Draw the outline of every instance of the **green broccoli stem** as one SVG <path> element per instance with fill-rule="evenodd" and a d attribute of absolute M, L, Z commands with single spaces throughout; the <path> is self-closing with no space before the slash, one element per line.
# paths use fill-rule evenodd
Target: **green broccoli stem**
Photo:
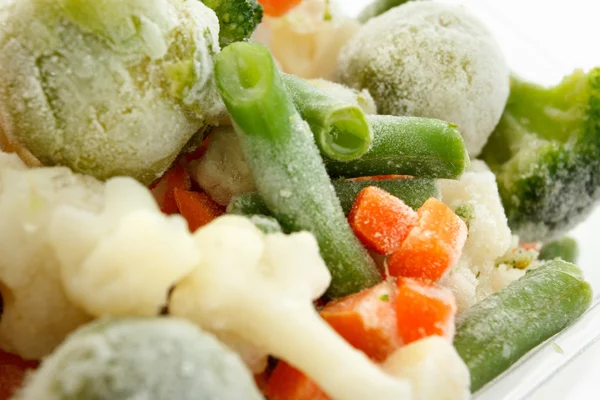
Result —
<path fill-rule="evenodd" d="M 220 25 L 219 38 L 220 46 L 224 47 L 234 42 L 243 41 L 249 39 L 262 19 L 263 15 L 263 7 L 255 0 L 201 0 L 205 5 L 213 10 L 217 16 Z"/>
<path fill-rule="evenodd" d="M 349 214 L 355 200 L 360 191 L 365 188 L 371 186 L 375 186 L 384 190 L 405 202 L 407 205 L 416 210 L 427 200 L 432 197 L 440 198 L 440 194 L 439 190 L 434 180 L 417 178 L 413 179 L 409 179 L 399 178 L 400 179 L 380 180 L 372 180 L 372 179 L 357 181 L 342 179 L 332 181 L 332 183 L 345 215 Z M 237 196 L 231 201 L 227 208 L 227 213 L 250 216 L 253 215 L 268 215 L 268 208 L 259 194 L 255 193 L 248 193 Z"/>
<path fill-rule="evenodd" d="M 412 117 L 380 116 L 369 115 L 368 120 L 373 130 L 374 139 L 368 152 L 360 158 L 349 162 L 341 162 L 328 159 L 324 159 L 329 175 L 334 178 L 343 177 L 347 178 L 382 175 L 409 175 L 424 178 L 434 178 L 455 179 L 461 176 L 471 163 L 461 135 L 456 126 L 450 123 L 435 119 Z"/>
<path fill-rule="evenodd" d="M 373 139 L 371 128 L 363 111 L 359 106 L 342 101 L 330 96 L 304 80 L 294 75 L 283 74 L 282 79 L 294 102 L 296 108 L 304 120 L 309 124 L 314 135 L 317 145 L 325 156 L 331 159 L 341 161 L 349 161 L 361 157 L 368 151 Z"/>
<path fill-rule="evenodd" d="M 298 113 L 267 48 L 262 45 L 238 42 L 227 47 L 216 57 L 215 74 L 217 87 L 233 121 L 246 160 L 254 178 L 258 192 L 271 212 L 285 229 L 292 231 L 306 230 L 314 234 L 319 244 L 322 256 L 332 274 L 332 281 L 327 293 L 331 297 L 340 297 L 354 293 L 377 284 L 382 279 L 372 259 L 353 233 L 346 219 L 326 171 L 308 125 Z"/>
<path fill-rule="evenodd" d="M 384 13 L 390 9 L 402 5 L 412 0 L 374 0 L 359 14 L 358 19 L 361 23 L 364 23 L 371 19 L 380 15 Z"/>
<path fill-rule="evenodd" d="M 551 260 L 558 258 L 568 262 L 575 263 L 577 260 L 579 253 L 578 245 L 575 239 L 568 237 L 565 237 L 545 244 L 540 251 L 538 259 L 543 260 Z"/>

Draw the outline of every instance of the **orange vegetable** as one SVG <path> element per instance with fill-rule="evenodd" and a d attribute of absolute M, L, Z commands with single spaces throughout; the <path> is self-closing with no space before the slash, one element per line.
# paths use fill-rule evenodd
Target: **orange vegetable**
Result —
<path fill-rule="evenodd" d="M 422 278 L 437 282 L 459 258 L 467 237 L 467 228 L 464 222 L 446 205 L 435 198 L 431 198 L 425 202 L 418 211 L 418 224 L 408 235 L 398 250 L 388 258 L 387 263 L 390 276 Z"/>
<path fill-rule="evenodd" d="M 518 246 L 525 250 L 532 250 L 537 251 L 539 252 L 541 248 L 542 247 L 540 243 L 533 243 L 521 242 Z"/>
<path fill-rule="evenodd" d="M 273 17 L 278 17 L 283 15 L 296 6 L 301 3 L 302 0 L 257 0 L 263 7 L 265 15 L 266 14 Z"/>
<path fill-rule="evenodd" d="M 395 295 L 395 289 L 392 283 L 385 281 L 373 287 L 360 292 L 329 303 L 321 310 L 321 316 L 348 342 L 354 347 L 364 352 L 367 356 L 376 361 L 383 361 L 401 345 L 397 330 L 396 316 L 394 307 Z"/>
<path fill-rule="evenodd" d="M 266 397 L 271 400 L 329 400 L 328 396 L 309 378 L 296 369 L 281 360 L 275 368 L 270 377 L 265 390 Z"/>
<path fill-rule="evenodd" d="M 205 193 L 194 192 L 178 188 L 174 188 L 174 198 L 178 209 L 182 216 L 187 220 L 190 231 L 193 232 L 199 228 L 207 224 L 218 217 L 224 214 L 224 210 Z"/>
<path fill-rule="evenodd" d="M 39 362 L 33 361 L 25 361 L 17 356 L 0 350 L 0 400 L 8 400 L 14 395 L 16 390 L 20 388 L 22 384 L 26 374 L 29 369 L 37 368 Z"/>
<path fill-rule="evenodd" d="M 401 200 L 385 191 L 372 185 L 362 190 L 356 198 L 349 215 L 349 222 L 355 234 L 367 248 L 380 254 L 389 254 L 399 249 L 405 239 L 418 222 L 418 214 Z"/>
<path fill-rule="evenodd" d="M 451 290 L 431 282 L 408 278 L 398 278 L 397 283 L 397 291 L 395 304 L 396 309 L 398 333 L 405 345 L 428 336 L 437 335 L 445 337 L 452 341 L 455 330 L 454 318 L 456 313 L 456 305 L 454 296 Z"/>
<path fill-rule="evenodd" d="M 190 188 L 191 184 L 190 178 L 184 167 L 179 162 L 175 166 L 170 169 L 157 181 L 150 186 L 154 196 L 163 212 L 167 214 L 174 214 L 178 212 L 178 208 L 175 199 L 174 190 L 179 189 L 186 190 Z"/>

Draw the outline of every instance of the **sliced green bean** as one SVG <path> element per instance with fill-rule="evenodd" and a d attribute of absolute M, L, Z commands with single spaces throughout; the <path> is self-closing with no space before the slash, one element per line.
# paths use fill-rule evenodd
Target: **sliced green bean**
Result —
<path fill-rule="evenodd" d="M 368 151 L 373 139 L 373 135 L 366 116 L 361 107 L 357 105 L 342 101 L 330 96 L 304 80 L 294 75 L 282 74 L 282 78 L 297 110 L 305 121 L 309 124 L 314 135 L 318 147 L 326 157 L 340 161 L 349 161 L 360 157 Z"/>
<path fill-rule="evenodd" d="M 474 306 L 458 318 L 454 344 L 459 354 L 468 366 L 471 376 L 471 390 L 474 392 L 503 372 L 528 352 L 572 323 L 586 311 L 592 300 L 592 288 L 583 278 L 580 269 L 574 265 L 561 260 L 553 260 L 530 272 L 498 293 L 492 295 Z"/>
<path fill-rule="evenodd" d="M 551 260 L 557 258 L 563 259 L 565 261 L 575 263 L 577 260 L 579 253 L 578 245 L 574 238 L 568 237 L 564 237 L 558 240 L 552 241 L 544 245 L 541 250 L 538 258 L 542 260 Z"/>
<path fill-rule="evenodd" d="M 282 232 L 283 231 L 278 221 L 274 217 L 265 215 L 256 214 L 249 216 L 250 221 L 257 227 L 266 234 Z"/>
<path fill-rule="evenodd" d="M 328 290 L 329 297 L 341 297 L 372 286 L 382 280 L 372 259 L 353 233 L 346 219 L 326 171 L 308 124 L 302 119 L 297 111 L 267 48 L 259 44 L 238 42 L 227 47 L 216 57 L 215 72 L 217 87 L 233 121 L 244 154 L 254 178 L 258 192 L 271 212 L 283 227 L 292 231 L 307 230 L 314 234 L 319 244 L 322 256 L 332 274 L 332 282 Z"/>
<path fill-rule="evenodd" d="M 470 163 L 469 157 L 460 133 L 455 125 L 442 120 L 414 117 L 378 116 L 372 115 L 368 119 L 373 131 L 374 138 L 371 147 L 368 152 L 358 159 L 346 162 L 324 159 L 326 167 L 331 177 L 355 177 L 396 174 L 409 175 L 425 178 L 434 178 L 455 179 L 461 176 Z"/>
<path fill-rule="evenodd" d="M 344 179 L 334 180 L 332 183 L 339 199 L 345 215 L 348 215 L 359 192 L 363 189 L 369 186 L 376 186 L 399 198 L 412 208 L 416 210 L 428 199 L 432 197 L 440 198 L 440 194 L 439 189 L 434 180 L 417 178 L 415 179 L 371 180 L 366 180 L 358 182 Z M 253 192 L 241 195 L 234 198 L 227 207 L 227 213 L 250 216 L 257 214 L 269 215 L 267 207 L 263 200 L 258 193 Z"/>

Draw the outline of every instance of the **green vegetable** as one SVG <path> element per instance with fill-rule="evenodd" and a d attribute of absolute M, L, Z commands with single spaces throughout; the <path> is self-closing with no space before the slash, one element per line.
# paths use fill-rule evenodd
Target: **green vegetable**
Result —
<path fill-rule="evenodd" d="M 227 47 L 217 56 L 215 72 L 217 86 L 234 123 L 244 155 L 252 172 L 259 193 L 272 213 L 283 227 L 292 231 L 307 230 L 314 234 L 319 244 L 322 255 L 332 274 L 332 282 L 327 294 L 332 297 L 341 297 L 372 286 L 381 280 L 375 264 L 353 233 L 347 222 L 323 164 L 308 124 L 302 120 L 297 111 L 267 48 L 261 45 L 238 42 Z"/>
<path fill-rule="evenodd" d="M 0 18 L 0 128 L 10 139 L 22 144 L 45 165 L 64 165 L 75 171 L 102 179 L 122 175 L 131 176 L 148 185 L 162 174 L 196 133 L 200 134 L 222 118 L 223 110 L 213 79 L 213 58 L 220 48 L 217 40 L 218 22 L 213 12 L 198 1 L 164 0 L 129 1 L 115 0 L 63 0 L 59 1 L 7 0 L 2 2 Z"/>
<path fill-rule="evenodd" d="M 249 217 L 250 221 L 257 227 L 265 233 L 268 234 L 273 233 L 282 232 L 282 229 L 278 221 L 274 218 L 266 215 L 254 214 Z"/>
<path fill-rule="evenodd" d="M 357 105 L 342 101 L 330 96 L 305 80 L 293 75 L 283 74 L 282 78 L 285 85 L 294 102 L 296 108 L 302 117 L 310 126 L 318 146 L 323 154 L 332 159 L 340 161 L 348 161 L 361 157 L 368 151 L 373 139 L 373 135 L 365 114 L 361 108 Z"/>
<path fill-rule="evenodd" d="M 220 46 L 224 47 L 234 42 L 247 40 L 251 37 L 257 26 L 262 21 L 263 13 L 263 7 L 255 0 L 201 0 L 205 5 L 215 11 L 218 18 L 220 27 L 219 36 Z"/>
<path fill-rule="evenodd" d="M 97 320 L 71 334 L 50 356 L 44 359 L 40 367 L 28 381 L 27 386 L 16 396 L 18 400 L 134 399 L 161 400 L 263 399 L 255 385 L 251 374 L 237 354 L 222 344 L 211 335 L 204 332 L 186 320 L 167 317 L 150 318 L 130 318 Z"/>
<path fill-rule="evenodd" d="M 401 5 L 406 3 L 412 0 L 374 0 L 359 14 L 358 19 L 361 23 L 364 23 L 370 19 L 377 16 L 382 14 L 390 9 Z"/>
<path fill-rule="evenodd" d="M 559 237 L 585 218 L 589 213 L 600 196 L 600 67 L 586 73 L 579 70 L 568 76 L 558 85 L 547 88 L 513 78 L 509 100 L 504 115 L 481 155 L 497 176 L 499 189 L 511 229 L 525 241 L 543 241 Z"/>
<path fill-rule="evenodd" d="M 564 237 L 562 238 L 545 244 L 540 251 L 538 258 L 542 260 L 552 260 L 556 258 L 560 258 L 565 261 L 575 263 L 577 260 L 579 253 L 578 245 L 575 239 L 568 237 Z"/>
<path fill-rule="evenodd" d="M 471 375 L 471 391 L 476 391 L 507 369 L 529 351 L 572 323 L 587 310 L 592 300 L 592 288 L 583 278 L 580 269 L 574 265 L 560 260 L 555 260 L 529 272 L 523 277 L 499 292 L 481 301 L 458 317 L 454 346 L 469 368 Z"/>
<path fill-rule="evenodd" d="M 395 174 L 410 175 L 425 178 L 439 178 L 454 179 L 459 177 L 471 163 L 461 135 L 456 126 L 447 122 L 434 119 L 411 117 L 377 116 L 372 115 L 367 118 L 373 130 L 374 139 L 371 147 L 367 153 L 360 158 L 349 162 L 342 162 L 328 159 L 324 160 L 329 174 L 333 177 L 357 177 Z"/>
<path fill-rule="evenodd" d="M 369 186 L 376 186 L 399 198 L 412 208 L 416 210 L 428 199 L 432 197 L 440 198 L 440 194 L 435 181 L 428 179 L 414 178 L 416 179 L 372 180 L 363 180 L 359 182 L 344 179 L 336 180 L 332 182 L 345 215 L 348 215 L 359 192 L 363 189 Z M 268 209 L 261 197 L 258 193 L 248 193 L 235 197 L 227 207 L 227 212 L 231 214 L 247 215 L 264 214 L 269 214 Z"/>

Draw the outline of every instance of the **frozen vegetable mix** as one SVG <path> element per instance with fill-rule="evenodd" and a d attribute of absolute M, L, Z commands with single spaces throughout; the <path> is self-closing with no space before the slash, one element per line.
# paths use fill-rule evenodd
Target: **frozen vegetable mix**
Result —
<path fill-rule="evenodd" d="M 462 7 L 434 2 L 409 2 L 368 21 L 342 49 L 337 66 L 337 78 L 344 84 L 359 89 L 367 88 L 375 100 L 379 113 L 401 116 L 412 116 L 436 118 L 456 124 L 461 132 L 470 155 L 477 156 L 501 117 L 509 93 L 509 69 L 501 51 L 488 29 L 478 20 Z"/>
<path fill-rule="evenodd" d="M 117 399 L 180 400 L 239 399 L 258 400 L 262 398 L 253 382 L 252 376 L 238 356 L 211 335 L 200 330 L 190 322 L 174 318 L 124 318 L 120 319 L 104 319 L 90 324 L 73 333 L 52 355 L 44 360 L 38 371 L 29 378 L 25 388 L 16 396 L 17 400 Z"/>
<path fill-rule="evenodd" d="M 219 24 L 214 12 L 198 1 L 168 0 L 102 1 L 82 0 L 39 1 L 35 0 L 4 1 L 0 8 L 0 126 L 10 140 L 21 143 L 46 165 L 61 164 L 79 172 L 103 179 L 118 175 L 128 175 L 148 184 L 162 174 L 189 140 L 209 125 L 218 122 L 223 110 L 213 79 L 213 57 L 219 50 L 218 36 Z"/>

